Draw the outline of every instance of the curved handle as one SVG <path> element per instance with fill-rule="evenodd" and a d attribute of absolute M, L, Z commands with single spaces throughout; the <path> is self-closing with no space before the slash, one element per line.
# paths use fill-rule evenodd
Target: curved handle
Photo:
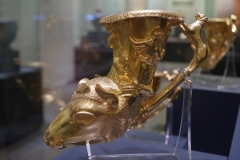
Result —
<path fill-rule="evenodd" d="M 159 106 L 158 105 L 172 93 L 172 91 L 184 81 L 186 77 L 190 75 L 202 62 L 207 56 L 207 47 L 203 42 L 201 35 L 201 28 L 204 26 L 208 19 L 204 14 L 197 13 L 195 17 L 196 21 L 188 26 L 182 20 L 179 25 L 179 26 L 184 34 L 188 37 L 189 40 L 196 49 L 195 55 L 193 57 L 191 61 L 187 67 L 177 75 L 169 85 L 158 93 L 158 94 L 148 101 L 147 104 L 143 104 L 143 105 L 140 112 L 144 115 L 145 113 L 149 113 Z"/>

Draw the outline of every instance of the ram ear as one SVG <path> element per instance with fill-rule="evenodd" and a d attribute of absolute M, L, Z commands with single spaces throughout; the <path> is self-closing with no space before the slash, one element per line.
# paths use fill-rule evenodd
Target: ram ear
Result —
<path fill-rule="evenodd" d="M 110 107 L 117 108 L 119 102 L 118 98 L 115 94 L 108 91 L 103 88 L 100 84 L 96 84 L 95 90 L 100 97 L 106 102 L 107 102 L 108 106 Z"/>
<path fill-rule="evenodd" d="M 94 74 L 94 78 L 97 78 L 101 77 L 99 74 Z"/>
<path fill-rule="evenodd" d="M 86 83 L 90 80 L 86 78 L 85 78 L 81 80 L 80 80 L 77 87 L 76 92 L 78 94 L 82 94 L 90 92 L 90 89 L 88 85 Z"/>

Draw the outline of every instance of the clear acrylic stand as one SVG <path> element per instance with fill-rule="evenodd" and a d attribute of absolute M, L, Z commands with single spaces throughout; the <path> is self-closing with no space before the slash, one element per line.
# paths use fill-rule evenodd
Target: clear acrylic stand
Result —
<path fill-rule="evenodd" d="M 165 139 L 164 143 L 165 145 L 169 145 L 173 144 L 171 137 L 172 135 L 172 127 L 173 111 L 173 103 L 169 103 L 169 105 L 168 103 L 166 107 L 167 109 L 167 121 L 166 128 Z"/>
<path fill-rule="evenodd" d="M 198 82 L 202 84 L 212 86 L 210 87 L 215 87 L 218 89 L 229 88 L 236 87 L 240 84 L 234 84 L 236 83 L 231 81 L 233 80 L 230 78 L 228 78 L 228 76 L 231 70 L 231 77 L 237 77 L 236 71 L 235 60 L 234 58 L 235 54 L 235 47 L 233 43 L 230 47 L 228 52 L 226 56 L 226 62 L 223 74 L 220 78 L 218 77 L 206 77 L 204 74 L 202 69 L 200 67 L 197 71 L 196 78 L 196 82 Z M 232 67 L 230 69 L 229 64 L 231 60 Z M 210 72 L 209 70 L 208 72 Z"/>
<path fill-rule="evenodd" d="M 232 77 L 237 77 L 236 71 L 235 60 L 234 58 L 235 54 L 235 47 L 233 43 L 232 45 L 231 45 L 229 50 L 231 50 L 229 56 L 227 56 L 227 58 L 224 71 L 223 76 L 222 76 L 220 84 L 216 87 L 219 89 L 221 89 L 231 87 L 237 87 L 238 85 L 239 84 L 234 84 L 234 83 L 230 81 L 232 80 L 227 79 L 227 77 L 229 70 L 229 63 L 231 59 L 232 65 Z"/>
<path fill-rule="evenodd" d="M 164 145 L 164 143 L 160 142 L 152 142 L 144 140 L 142 141 L 138 140 L 134 140 L 130 138 L 120 138 L 112 142 L 107 143 L 103 144 L 93 145 L 91 146 L 87 140 L 86 145 L 89 160 L 102 160 L 111 159 L 118 160 L 122 159 L 127 160 L 149 160 L 147 159 L 156 160 L 192 160 L 191 149 L 191 122 L 192 88 L 192 84 L 191 80 L 187 77 L 184 82 L 183 91 L 183 99 L 182 116 L 179 130 L 179 134 L 174 147 L 168 145 Z M 166 136 L 169 140 L 172 136 L 169 131 Z M 108 145 L 117 148 L 119 147 L 120 149 L 113 150 L 112 148 L 106 146 Z M 104 150 L 104 154 L 98 154 L 99 149 Z M 120 142 L 124 141 L 124 143 Z M 124 154 L 123 152 L 124 149 Z"/>

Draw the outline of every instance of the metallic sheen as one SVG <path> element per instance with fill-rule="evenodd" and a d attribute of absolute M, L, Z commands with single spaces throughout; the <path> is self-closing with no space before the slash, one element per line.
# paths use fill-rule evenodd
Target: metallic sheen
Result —
<path fill-rule="evenodd" d="M 218 63 L 226 54 L 232 45 L 237 35 L 238 31 L 236 25 L 237 18 L 235 15 L 231 15 L 231 17 L 229 18 L 217 18 L 209 19 L 207 23 L 204 27 L 203 29 L 205 30 L 206 34 L 206 41 L 208 48 L 208 56 L 205 61 L 201 64 L 201 68 L 206 69 L 214 69 Z"/>
<path fill-rule="evenodd" d="M 196 21 L 190 25 L 185 24 L 183 19 L 176 14 L 159 10 L 146 10 L 142 11 L 133 11 L 101 18 L 100 22 L 110 34 L 108 41 L 109 46 L 113 49 L 113 64 L 111 69 L 107 76 L 101 77 L 98 75 L 94 78 L 90 80 L 85 78 L 80 81 L 75 92 L 73 94 L 71 100 L 56 117 L 50 125 L 45 134 L 44 140 L 46 144 L 54 148 L 62 148 L 71 145 L 85 145 L 87 140 L 90 144 L 108 142 L 120 137 L 126 131 L 134 128 L 143 122 L 155 112 L 163 101 L 168 98 L 172 98 L 177 94 L 172 94 L 181 83 L 197 68 L 207 55 L 207 47 L 203 42 L 201 36 L 201 29 L 207 21 L 207 17 L 200 13 L 196 14 Z M 165 52 L 164 47 L 171 30 L 171 26 L 179 26 L 184 33 L 195 47 L 197 52 L 187 67 L 180 72 L 172 76 L 165 72 L 159 74 L 155 73 L 158 62 L 163 57 Z M 156 93 L 159 88 L 160 81 L 163 76 L 171 81 L 168 86 Z"/>

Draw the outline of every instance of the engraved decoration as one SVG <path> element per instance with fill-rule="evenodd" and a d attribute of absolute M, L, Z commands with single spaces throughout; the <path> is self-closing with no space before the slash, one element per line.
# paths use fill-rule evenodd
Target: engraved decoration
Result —
<path fill-rule="evenodd" d="M 141 123 L 146 121 L 147 117 L 157 110 L 161 103 L 173 93 L 173 92 L 184 80 L 188 76 L 199 66 L 207 55 L 207 47 L 203 42 L 200 34 L 201 29 L 207 21 L 207 17 L 200 13 L 196 14 L 196 21 L 190 25 L 185 24 L 183 19 L 175 13 L 158 10 L 141 10 L 139 11 L 133 11 L 105 17 L 100 20 L 100 23 L 105 26 L 110 35 L 108 39 L 108 44 L 113 50 L 113 64 L 109 73 L 103 77 L 97 75 L 91 80 L 85 78 L 79 81 L 76 91 L 73 94 L 71 100 L 56 117 L 50 125 L 45 134 L 44 139 L 46 144 L 54 148 L 62 148 L 73 145 L 85 145 L 87 140 L 91 144 L 108 142 L 120 137 L 125 132 L 130 129 L 133 129 Z M 179 26 L 184 33 L 195 47 L 196 53 L 191 61 L 186 68 L 172 78 L 168 86 L 156 93 L 156 91 L 159 87 L 161 76 L 155 73 L 158 62 L 165 54 L 164 46 L 171 31 L 171 26 Z M 165 77 L 169 74 L 164 74 Z"/>

